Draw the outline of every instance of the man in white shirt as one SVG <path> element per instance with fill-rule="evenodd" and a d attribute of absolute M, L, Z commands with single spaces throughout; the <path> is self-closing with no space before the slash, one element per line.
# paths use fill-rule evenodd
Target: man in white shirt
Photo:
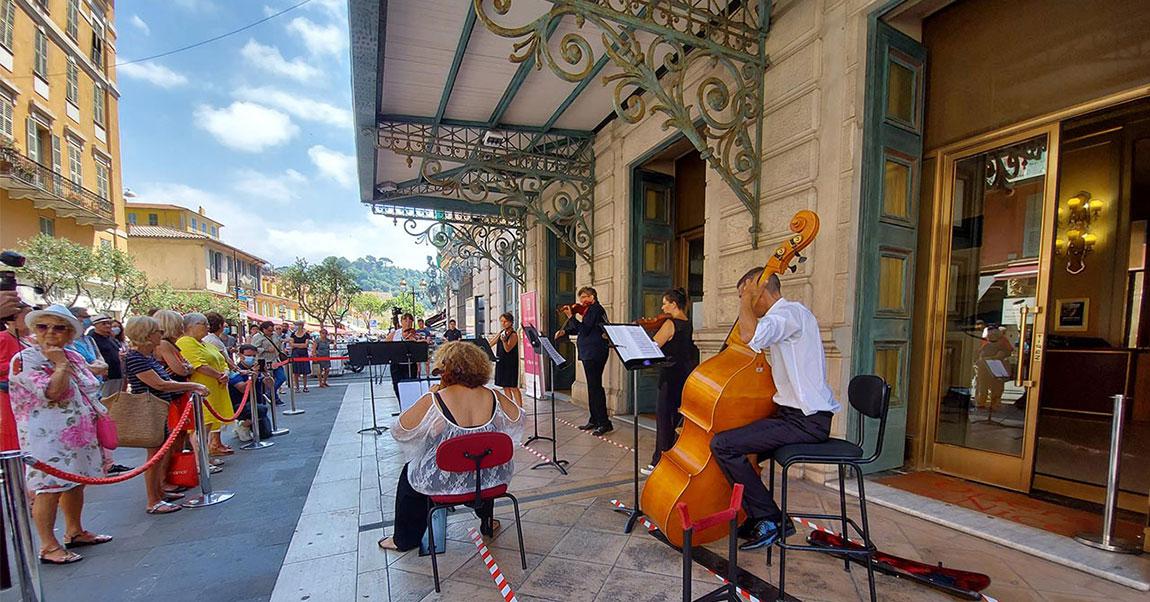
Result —
<path fill-rule="evenodd" d="M 739 535 L 750 540 L 739 549 L 750 550 L 773 544 L 782 534 L 778 531 L 781 512 L 749 459 L 748 453 L 767 457 L 783 445 L 827 441 L 833 414 L 840 409 L 826 381 L 825 357 L 817 321 L 806 306 L 782 298 L 780 281 L 775 274 L 757 283 L 762 268 L 755 268 L 739 280 L 740 308 L 737 326 L 740 338 L 756 351 L 770 350 L 769 361 L 777 391 L 773 397 L 777 410 L 771 417 L 715 435 L 710 446 L 721 468 L 731 482 L 744 484 L 743 506 L 748 519 L 739 530 Z M 789 522 L 785 527 L 788 536 L 795 531 Z"/>

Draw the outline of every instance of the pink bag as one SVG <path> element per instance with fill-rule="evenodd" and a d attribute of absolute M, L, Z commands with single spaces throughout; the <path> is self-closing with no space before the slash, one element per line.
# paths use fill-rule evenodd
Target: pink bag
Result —
<path fill-rule="evenodd" d="M 92 409 L 96 416 L 95 421 L 97 439 L 100 447 L 109 450 L 116 450 L 119 444 L 117 427 L 115 421 L 104 412 L 100 411 L 91 401 L 77 382 L 73 378 L 73 384 L 84 400 Z"/>

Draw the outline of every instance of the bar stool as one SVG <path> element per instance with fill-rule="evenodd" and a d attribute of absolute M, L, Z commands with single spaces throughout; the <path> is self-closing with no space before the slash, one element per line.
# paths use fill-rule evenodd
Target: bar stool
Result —
<path fill-rule="evenodd" d="M 872 560 L 876 548 L 870 538 L 863 474 L 860 467 L 876 460 L 881 454 L 890 399 L 891 388 L 882 378 L 872 375 L 860 375 L 853 378 L 848 387 L 848 399 L 851 407 L 867 418 L 879 420 L 875 449 L 872 455 L 864 459 L 861 436 L 859 445 L 836 437 L 820 443 L 786 445 L 775 450 L 769 465 L 769 487 L 774 492 L 774 469 L 777 462 L 782 468 L 781 510 L 782 520 L 778 527 L 782 535 L 776 544 L 779 548 L 779 600 L 785 598 L 785 559 L 787 550 L 800 550 L 839 554 L 844 556 L 844 570 L 849 571 L 851 557 L 863 557 L 866 563 L 870 600 L 877 601 Z M 838 469 L 840 511 L 839 515 L 811 513 L 787 513 L 788 467 L 799 463 L 811 464 L 836 465 Z M 843 547 L 827 547 L 786 543 L 786 535 L 783 527 L 791 517 L 840 521 L 845 544 L 851 527 L 862 539 L 862 549 Z M 853 468 L 858 482 L 861 527 L 847 515 L 845 475 L 847 465 Z M 768 547 L 767 564 L 771 565 L 771 551 Z"/>

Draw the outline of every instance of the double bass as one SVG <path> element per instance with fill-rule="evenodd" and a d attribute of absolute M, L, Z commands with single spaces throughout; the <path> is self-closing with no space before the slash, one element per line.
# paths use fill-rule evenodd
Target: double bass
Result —
<path fill-rule="evenodd" d="M 723 350 L 696 367 L 687 380 L 682 394 L 681 413 L 684 419 L 681 433 L 673 448 L 664 453 L 643 488 L 640 506 L 644 514 L 654 521 L 673 545 L 681 546 L 683 542 L 682 528 L 675 511 L 676 503 L 685 502 L 692 516 L 705 516 L 728 508 L 732 487 L 711 452 L 710 443 L 716 433 L 738 428 L 772 415 L 775 409 L 773 398 L 776 390 L 770 366 L 764 354 L 754 351 L 741 340 L 736 327 L 732 327 Z M 776 249 L 766 264 L 758 283 L 786 269 L 814 239 L 819 229 L 819 218 L 813 211 L 801 210 L 789 222 L 793 235 Z M 693 534 L 693 545 L 704 544 L 727 536 L 729 524 L 724 522 Z"/>

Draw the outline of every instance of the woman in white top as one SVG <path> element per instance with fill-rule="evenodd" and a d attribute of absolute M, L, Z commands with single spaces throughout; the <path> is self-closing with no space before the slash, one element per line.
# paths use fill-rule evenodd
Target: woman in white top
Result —
<path fill-rule="evenodd" d="M 436 463 L 436 450 L 442 442 L 461 435 L 483 432 L 504 432 L 517 442 L 521 439 L 523 429 L 520 408 L 504 395 L 486 387 L 492 372 L 492 364 L 482 349 L 468 342 L 449 342 L 438 348 L 433 361 L 441 376 L 441 383 L 402 414 L 389 431 L 400 445 L 407 461 L 400 475 L 396 493 L 395 524 L 393 535 L 378 541 L 381 548 L 402 551 L 418 547 L 425 530 L 430 495 L 460 494 L 474 491 L 473 473 L 453 473 L 440 471 Z M 509 483 L 514 471 L 513 462 L 482 471 L 483 488 Z M 488 536 L 493 535 L 499 524 L 493 517 L 493 505 L 488 503 L 474 509 L 481 522 L 481 531 Z"/>

